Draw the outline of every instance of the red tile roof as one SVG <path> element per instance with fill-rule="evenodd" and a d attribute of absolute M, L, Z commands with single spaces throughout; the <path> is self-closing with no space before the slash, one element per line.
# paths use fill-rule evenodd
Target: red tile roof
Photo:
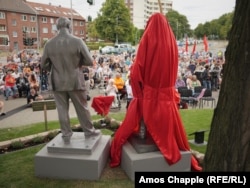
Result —
<path fill-rule="evenodd" d="M 79 13 L 74 10 L 70 8 L 64 8 L 66 7 L 52 5 L 51 3 L 49 4 L 45 4 L 37 3 L 26 1 L 27 4 L 31 7 L 40 15 L 55 17 L 64 17 L 71 18 L 71 14 L 73 14 L 73 19 L 85 20 Z"/>

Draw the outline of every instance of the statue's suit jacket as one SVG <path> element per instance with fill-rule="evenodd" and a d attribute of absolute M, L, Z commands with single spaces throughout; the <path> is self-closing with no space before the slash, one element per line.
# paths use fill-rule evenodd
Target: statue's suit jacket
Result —
<path fill-rule="evenodd" d="M 93 66 L 93 60 L 91 56 L 85 43 L 79 38 L 72 35 L 65 30 L 60 30 L 59 34 L 47 42 L 44 49 L 43 54 L 41 61 L 41 68 L 50 71 L 49 82 L 49 89 L 55 91 L 69 91 L 82 90 L 86 90 L 85 85 L 84 77 L 82 69 L 82 65 L 89 66 Z"/>

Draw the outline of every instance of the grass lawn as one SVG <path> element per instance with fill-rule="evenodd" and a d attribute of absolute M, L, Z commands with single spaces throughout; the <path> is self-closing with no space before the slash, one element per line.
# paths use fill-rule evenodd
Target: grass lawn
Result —
<path fill-rule="evenodd" d="M 78 180 L 68 180 L 46 179 L 36 177 L 34 173 L 34 156 L 46 144 L 42 144 L 37 146 L 0 155 L 0 188 L 20 188 L 27 187 L 46 188 L 55 187 L 66 188 L 72 187 L 76 188 L 80 187 L 95 188 L 101 188 L 105 187 L 112 188 L 124 188 L 122 187 L 130 188 L 134 187 L 134 183 L 129 179 L 125 173 L 120 167 L 114 168 L 110 168 L 107 164 L 101 176 L 100 180 L 96 181 Z M 189 110 L 180 110 L 181 115 L 186 132 L 189 140 L 194 139 L 194 136 L 188 134 L 201 130 L 209 130 L 205 135 L 205 141 L 207 141 L 214 109 L 191 109 Z M 17 128 L 7 129 L 1 129 L 0 134 L 0 141 L 8 140 L 25 136 L 39 133 L 44 131 L 44 122 L 41 123 Z M 191 149 L 195 150 L 201 153 L 205 153 L 206 149 L 206 145 L 198 146 L 190 144 Z M 52 122 L 48 122 L 48 126 L 49 130 L 59 129 L 59 124 L 56 120 Z M 115 113 L 109 116 L 119 121 L 123 120 L 125 113 Z M 113 131 L 102 129 L 102 133 L 111 135 Z M 78 119 L 72 119 L 70 124 L 74 125 L 78 124 Z M 100 116 L 96 115 L 92 117 L 93 120 L 102 118 Z"/>

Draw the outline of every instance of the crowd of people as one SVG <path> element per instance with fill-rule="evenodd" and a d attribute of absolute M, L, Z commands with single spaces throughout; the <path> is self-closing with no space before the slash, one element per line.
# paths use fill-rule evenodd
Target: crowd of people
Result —
<path fill-rule="evenodd" d="M 31 89 L 34 89 L 39 100 L 41 99 L 39 92 L 48 90 L 48 72 L 40 68 L 41 55 L 38 53 L 34 53 L 30 54 L 24 50 L 20 54 L 14 53 L 8 60 L 8 64 L 0 68 L 0 73 L 2 74 L 0 82 L 0 91 L 6 100 L 25 97 L 27 98 L 27 104 L 31 103 L 30 102 Z M 124 99 L 128 101 L 131 101 L 133 95 L 132 90 L 129 84 L 129 76 L 130 68 L 135 58 L 135 54 L 123 54 L 115 55 L 111 54 L 107 55 L 98 54 L 97 52 L 93 52 L 92 54 L 94 61 L 94 66 L 92 67 L 85 66 L 83 69 L 87 91 L 88 100 L 90 100 L 92 96 L 90 96 L 90 89 L 95 89 L 102 83 L 104 84 L 105 94 L 115 96 L 115 99 L 111 107 L 116 107 L 120 105 L 120 100 Z M 179 52 L 179 65 L 175 88 L 186 87 L 193 90 L 197 86 L 202 86 L 208 89 L 215 91 L 219 89 L 223 74 L 223 68 L 224 60 L 223 53 L 219 52 L 216 54 L 207 53 L 202 50 L 191 55 L 184 52 Z"/>

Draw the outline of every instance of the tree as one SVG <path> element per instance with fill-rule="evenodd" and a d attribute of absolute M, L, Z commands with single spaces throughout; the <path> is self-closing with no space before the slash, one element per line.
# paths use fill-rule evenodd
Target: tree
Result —
<path fill-rule="evenodd" d="M 174 10 L 170 10 L 166 15 L 166 16 L 177 39 L 182 39 L 186 37 L 186 36 L 191 37 L 192 37 L 192 32 L 188 23 L 187 17 L 178 13 L 178 12 Z"/>
<path fill-rule="evenodd" d="M 232 23 L 233 11 L 232 13 L 228 13 L 221 16 L 217 19 L 215 19 L 209 22 L 205 22 L 205 24 L 200 24 L 195 28 L 194 33 L 197 38 L 200 38 L 204 36 L 205 33 L 209 38 L 215 39 L 214 38 L 224 39 L 223 40 L 227 39 L 228 32 L 229 32 L 232 25 Z"/>
<path fill-rule="evenodd" d="M 250 97 L 250 91 L 249 87 L 250 83 L 250 66 L 249 62 L 250 58 L 250 53 L 248 52 L 250 48 L 250 31 L 249 33 L 250 25 L 250 19 L 249 15 L 250 9 L 250 0 L 236 0 L 236 4 L 232 27 L 229 34 L 229 42 L 225 54 L 226 62 L 223 68 L 223 78 L 218 103 L 213 115 L 207 148 L 204 160 L 204 171 L 250 171 L 250 107 L 249 103 Z"/>
<path fill-rule="evenodd" d="M 106 39 L 113 42 L 127 42 L 128 40 L 132 38 L 133 24 L 131 23 L 129 10 L 126 6 L 124 2 L 124 0 L 106 0 L 102 7 L 98 16 L 96 19 L 96 29 L 99 34 L 100 34 L 101 38 Z"/>
<path fill-rule="evenodd" d="M 88 36 L 89 38 L 95 40 L 96 42 L 99 37 L 99 35 L 96 29 L 96 20 L 92 21 L 94 22 L 89 22 L 88 25 L 88 29 L 87 27 L 88 32 Z"/>

